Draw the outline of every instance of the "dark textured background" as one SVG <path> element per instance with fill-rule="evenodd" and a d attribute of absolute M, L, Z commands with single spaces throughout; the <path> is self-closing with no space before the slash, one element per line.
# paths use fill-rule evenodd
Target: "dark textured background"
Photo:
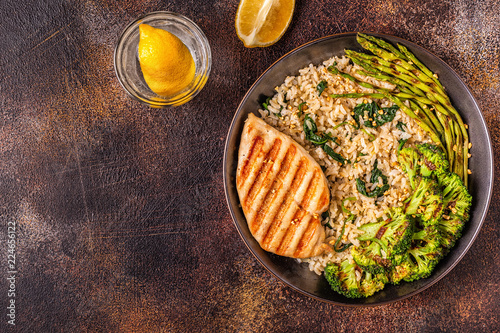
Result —
<path fill-rule="evenodd" d="M 224 196 L 222 177 L 222 158 L 226 134 L 234 113 L 243 95 L 260 74 L 283 54 L 304 43 L 329 34 L 362 30 L 396 35 L 423 46 L 446 61 L 461 76 L 476 97 L 489 127 L 495 152 L 499 152 L 500 48 L 500 1 L 388 0 L 354 1 L 298 1 L 292 24 L 279 43 L 265 49 L 245 49 L 234 32 L 234 18 L 238 1 L 180 0 L 176 1 L 46 0 L 17 1 L 1 0 L 0 5 L 0 209 L 0 309 L 7 307 L 7 222 L 17 223 L 16 326 L 7 329 L 20 332 L 252 332 L 434 332 L 438 331 L 499 332 L 500 198 L 496 192 L 484 225 L 474 245 L 454 270 L 432 287 L 411 298 L 388 305 L 371 308 L 347 308 L 319 302 L 288 288 L 260 266 L 244 245 L 231 220 Z M 169 10 L 188 16 L 203 29 L 212 47 L 213 68 L 207 85 L 194 101 L 174 109 L 154 110 L 129 99 L 118 83 L 113 68 L 113 50 L 119 34 L 127 24 L 141 14 L 158 10 Z M 0 331 L 7 326 L 6 310 L 0 310 Z"/>

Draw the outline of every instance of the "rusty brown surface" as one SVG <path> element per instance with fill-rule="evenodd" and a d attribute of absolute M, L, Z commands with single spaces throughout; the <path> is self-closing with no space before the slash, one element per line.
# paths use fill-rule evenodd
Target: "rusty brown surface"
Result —
<path fill-rule="evenodd" d="M 249 87 L 267 67 L 285 53 L 306 42 L 329 34 L 362 30 L 395 35 L 421 45 L 445 60 L 464 80 L 475 95 L 489 127 L 495 152 L 499 152 L 500 48 L 500 1 L 487 1 L 298 1 L 291 27 L 277 44 L 263 49 L 245 49 L 233 29 L 237 1 L 106 1 L 1 1 L 0 112 L 0 249 L 0 309 L 7 308 L 7 222 L 17 223 L 16 327 L 7 324 L 7 311 L 0 310 L 0 324 L 11 331 L 34 332 L 374 332 L 499 331 L 499 281 L 500 198 L 495 192 L 485 224 L 469 252 L 445 278 L 420 294 L 392 304 L 371 308 L 346 308 L 319 302 L 288 288 L 264 269 L 248 251 L 233 225 L 225 200 L 222 179 L 222 160 L 225 137 L 236 108 Z M 119 34 L 127 24 L 141 14 L 158 10 L 169 10 L 188 16 L 204 30 L 212 47 L 213 69 L 205 89 L 191 102 L 175 109 L 155 110 L 131 100 L 121 88 L 113 70 L 113 51 Z"/>

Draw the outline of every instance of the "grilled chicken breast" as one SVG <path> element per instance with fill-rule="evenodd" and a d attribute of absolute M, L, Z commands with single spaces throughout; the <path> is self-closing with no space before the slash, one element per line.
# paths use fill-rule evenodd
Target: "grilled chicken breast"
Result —
<path fill-rule="evenodd" d="M 253 114 L 249 114 L 244 127 L 239 148 L 236 180 L 238 193 L 243 211 L 252 234 L 264 250 L 280 255 L 295 258 L 306 258 L 318 255 L 330 249 L 325 242 L 325 228 L 321 223 L 321 214 L 329 208 L 330 195 L 327 181 L 318 163 L 309 155 L 307 151 L 291 138 L 275 129 Z"/>

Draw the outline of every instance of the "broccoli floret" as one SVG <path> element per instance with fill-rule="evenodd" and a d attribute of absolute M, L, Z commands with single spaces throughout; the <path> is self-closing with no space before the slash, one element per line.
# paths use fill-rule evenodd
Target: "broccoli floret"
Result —
<path fill-rule="evenodd" d="M 381 246 L 377 242 L 373 242 L 367 241 L 370 245 L 362 244 L 358 247 L 351 247 L 351 254 L 354 260 L 364 271 L 376 274 L 380 273 L 384 273 L 386 267 L 391 267 L 392 265 L 391 260 L 384 258 Z"/>
<path fill-rule="evenodd" d="M 443 151 L 438 146 L 430 144 L 420 144 L 414 148 L 408 147 L 401 150 L 398 155 L 398 161 L 402 169 L 409 177 L 411 189 L 415 189 L 418 185 L 418 176 L 430 177 L 439 174 L 449 172 L 449 163 Z"/>
<path fill-rule="evenodd" d="M 409 198 L 407 199 L 405 207 L 405 213 L 412 216 L 419 216 L 424 225 L 433 225 L 438 223 L 442 216 L 444 208 L 442 192 L 437 181 L 426 177 L 416 177 L 419 179 L 417 187 Z"/>
<path fill-rule="evenodd" d="M 410 245 L 414 228 L 411 220 L 399 209 L 392 209 L 389 213 L 390 217 L 385 220 L 377 222 L 365 224 L 358 228 L 365 232 L 357 238 L 360 242 L 360 246 L 351 250 L 356 261 L 372 267 L 375 262 L 385 267 L 399 264 Z M 371 267 L 366 270 L 373 272 L 381 271 Z M 379 249 L 373 244 L 374 243 L 379 244 Z"/>
<path fill-rule="evenodd" d="M 433 225 L 425 227 L 425 228 L 414 233 L 410 249 L 408 251 L 409 257 L 407 261 L 410 267 L 410 274 L 404 277 L 404 280 L 409 282 L 430 276 L 433 270 L 443 255 L 441 244 L 441 239 L 438 228 L 437 226 Z"/>
<path fill-rule="evenodd" d="M 396 285 L 406 277 L 410 275 L 412 270 L 412 266 L 408 256 L 405 256 L 405 260 L 404 260 L 398 265 L 391 268 L 387 273 L 388 278 L 390 282 L 391 283 Z"/>
<path fill-rule="evenodd" d="M 408 147 L 409 148 L 404 148 L 399 151 L 398 157 L 398 161 L 401 168 L 403 172 L 405 172 L 408 176 L 410 181 L 410 185 L 412 189 L 416 188 L 415 178 L 419 174 L 420 170 L 419 164 L 420 156 L 416 150 L 412 148 Z"/>
<path fill-rule="evenodd" d="M 464 184 L 458 175 L 454 173 L 447 173 L 438 176 L 438 181 L 443 193 L 444 214 L 438 224 L 439 231 L 442 238 L 442 244 L 446 251 L 447 252 L 453 247 L 457 239 L 461 237 L 461 233 L 465 224 L 469 219 L 469 211 L 472 201 L 472 197 L 468 192 Z"/>
<path fill-rule="evenodd" d="M 384 288 L 385 284 L 389 281 L 384 273 L 374 274 L 364 271 L 354 263 L 350 263 L 348 259 L 346 259 L 339 264 L 331 263 L 326 266 L 324 272 L 326 278 L 333 290 L 349 298 L 358 298 L 367 297 Z M 360 272 L 361 276 L 359 282 L 356 277 L 356 271 Z"/>
<path fill-rule="evenodd" d="M 355 273 L 357 265 L 354 263 L 350 264 L 349 260 L 344 260 L 339 264 L 331 263 L 326 266 L 324 270 L 324 274 L 332 289 L 337 292 L 349 298 L 359 298 L 363 297 L 363 296 L 359 289 L 359 284 L 356 278 L 356 274 Z"/>
<path fill-rule="evenodd" d="M 416 147 L 419 152 L 421 156 L 420 161 L 420 173 L 422 176 L 429 177 L 433 174 L 438 174 L 445 173 L 449 172 L 449 162 L 444 153 L 438 146 L 430 144 L 421 144 Z"/>
<path fill-rule="evenodd" d="M 375 274 L 369 272 L 363 271 L 360 283 L 360 291 L 363 296 L 366 297 L 373 295 L 374 293 L 383 289 L 386 283 L 388 283 L 388 279 L 385 273 L 386 272 Z"/>

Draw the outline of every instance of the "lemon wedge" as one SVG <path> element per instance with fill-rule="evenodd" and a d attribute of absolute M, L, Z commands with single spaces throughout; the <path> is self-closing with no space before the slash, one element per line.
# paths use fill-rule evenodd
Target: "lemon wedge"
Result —
<path fill-rule="evenodd" d="M 150 26 L 146 24 L 139 25 L 140 36 L 138 50 L 139 61 L 144 79 L 151 90 L 161 96 L 172 96 L 179 92 L 188 86 L 194 78 L 196 67 L 192 56 L 187 46 L 177 37 L 168 31 Z"/>
<path fill-rule="evenodd" d="M 243 42 L 246 47 L 263 47 L 271 45 L 275 43 L 280 39 L 287 29 L 291 21 L 295 6 L 295 0 L 240 0 L 236 15 L 235 24 L 236 31 L 239 38 Z"/>

